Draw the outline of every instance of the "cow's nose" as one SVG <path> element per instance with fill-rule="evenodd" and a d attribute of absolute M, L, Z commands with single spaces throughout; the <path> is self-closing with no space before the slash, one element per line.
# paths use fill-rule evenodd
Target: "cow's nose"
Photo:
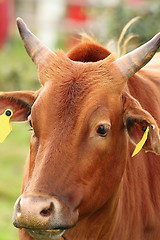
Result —
<path fill-rule="evenodd" d="M 39 196 L 33 196 L 29 195 L 25 196 L 22 195 L 16 202 L 14 209 L 13 219 L 13 223 L 15 227 L 21 228 L 32 229 L 64 229 L 69 228 L 75 225 L 78 219 L 78 211 L 73 211 L 63 203 L 62 203 L 57 199 L 53 197 Z"/>

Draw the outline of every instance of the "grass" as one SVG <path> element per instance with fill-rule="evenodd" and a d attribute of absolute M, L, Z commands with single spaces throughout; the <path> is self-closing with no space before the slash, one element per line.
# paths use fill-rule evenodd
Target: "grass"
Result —
<path fill-rule="evenodd" d="M 0 240 L 17 240 L 18 238 L 17 230 L 12 224 L 12 219 L 13 207 L 16 200 L 20 194 L 21 185 L 22 181 L 23 170 L 25 159 L 27 155 L 27 152 L 29 148 L 29 138 L 30 132 L 28 131 L 29 127 L 24 123 L 13 123 L 13 130 L 4 142 L 0 144 L 0 171 L 1 169 L 0 176 L 0 211 L 1 215 L 0 220 Z"/>

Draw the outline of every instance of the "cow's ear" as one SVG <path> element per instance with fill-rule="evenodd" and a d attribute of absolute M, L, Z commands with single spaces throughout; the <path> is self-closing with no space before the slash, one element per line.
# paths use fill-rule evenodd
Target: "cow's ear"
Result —
<path fill-rule="evenodd" d="M 157 154 L 160 154 L 160 132 L 156 122 L 154 118 L 148 112 L 143 109 L 137 100 L 132 97 L 128 94 L 124 93 L 126 94 L 123 94 L 124 106 L 124 123 L 126 127 L 129 137 L 129 138 L 134 145 L 138 145 L 137 144 L 142 138 L 147 128 L 148 127 L 149 127 L 149 131 L 146 142 L 143 146 L 143 148 L 147 151 L 153 152 Z"/>
<path fill-rule="evenodd" d="M 13 112 L 13 114 L 11 118 L 11 121 L 23 121 L 27 120 L 28 116 L 29 116 L 31 111 L 31 107 L 33 104 L 36 98 L 36 92 L 32 91 L 19 91 L 15 92 L 1 92 L 0 95 L 0 115 L 4 113 L 6 111 L 4 110 L 11 109 Z"/>

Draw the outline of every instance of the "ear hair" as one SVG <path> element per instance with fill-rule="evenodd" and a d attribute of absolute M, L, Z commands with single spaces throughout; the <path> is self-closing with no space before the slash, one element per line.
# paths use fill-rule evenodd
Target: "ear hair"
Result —
<path fill-rule="evenodd" d="M 138 101 L 128 94 L 126 92 L 123 96 L 124 105 L 124 117 L 123 115 L 124 123 L 125 127 L 126 125 L 127 132 L 129 136 L 130 141 L 135 145 L 136 144 L 140 141 L 147 127 L 148 125 L 149 127 L 149 132 L 148 137 L 143 147 L 145 150 L 153 152 L 157 154 L 160 154 L 160 134 L 159 129 L 155 120 L 151 115 L 151 114 L 143 109 Z"/>
<path fill-rule="evenodd" d="M 36 98 L 35 97 L 35 92 L 31 91 L 20 91 L 18 92 L 12 92 L 0 93 L 0 114 L 1 114 L 7 109 L 11 109 L 13 112 L 13 116 L 11 117 L 11 121 L 26 121 L 31 112 L 31 108 Z"/>

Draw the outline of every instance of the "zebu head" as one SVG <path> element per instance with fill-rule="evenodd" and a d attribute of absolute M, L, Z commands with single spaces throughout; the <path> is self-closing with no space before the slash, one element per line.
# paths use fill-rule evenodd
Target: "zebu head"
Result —
<path fill-rule="evenodd" d="M 75 226 L 78 221 L 96 212 L 115 197 L 124 172 L 127 154 L 128 136 L 134 141 L 135 133 L 140 137 L 143 133 L 142 126 L 150 126 L 149 138 L 143 148 L 159 153 L 159 132 L 156 122 L 149 113 L 142 109 L 138 102 L 124 91 L 128 79 L 151 59 L 159 45 L 159 34 L 145 45 L 118 60 L 104 48 L 94 43 L 82 43 L 67 55 L 61 51 L 53 52 L 43 45 L 27 28 L 21 19 L 18 19 L 18 27 L 27 52 L 37 66 L 39 78 L 43 88 L 36 92 L 26 92 L 3 93 L 0 96 L 1 105 L 0 112 L 7 108 L 11 108 L 13 112 L 12 121 L 23 121 L 28 119 L 33 130 L 31 139 L 30 154 L 26 164 L 22 192 L 15 205 L 14 216 L 14 225 L 19 228 L 23 228 L 35 239 L 56 239 L 62 235 L 64 231 Z"/>

